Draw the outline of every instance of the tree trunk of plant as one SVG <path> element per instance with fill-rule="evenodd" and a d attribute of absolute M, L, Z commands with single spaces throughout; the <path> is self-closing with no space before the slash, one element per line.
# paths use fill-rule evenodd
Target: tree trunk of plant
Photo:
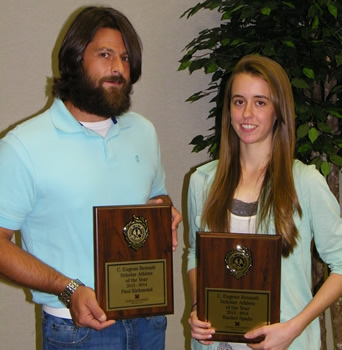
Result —
<path fill-rule="evenodd" d="M 334 303 L 333 303 L 330 309 L 331 313 L 333 334 L 334 335 L 335 349 L 338 350 L 342 350 L 342 297 L 341 297 Z M 339 169 L 336 165 L 332 165 L 331 171 L 328 177 L 328 184 L 330 189 L 339 202 L 339 183 L 340 185 Z M 329 116 L 328 120 L 328 124 L 332 129 L 334 133 L 339 133 L 339 125 L 338 121 L 336 117 Z M 329 88 L 336 85 L 334 80 Z"/>
<path fill-rule="evenodd" d="M 332 322 L 332 323 L 336 347 L 334 348 L 337 350 L 342 350 L 342 297 L 341 297 L 331 306 Z"/>
<path fill-rule="evenodd" d="M 321 259 L 320 258 L 315 247 L 314 248 L 313 250 L 312 263 L 313 288 L 313 293 L 315 294 L 324 282 L 325 278 L 325 265 Z M 321 333 L 321 350 L 327 350 L 326 333 L 326 321 L 325 312 L 322 312 L 319 316 L 320 327 Z"/>
<path fill-rule="evenodd" d="M 341 297 L 334 303 L 333 303 L 330 309 L 331 310 L 332 324 L 334 338 L 335 344 L 335 350 L 342 350 L 342 297 Z M 339 170 L 337 166 L 333 166 L 331 171 L 328 177 L 328 183 L 331 190 L 337 199 L 339 200 Z"/>

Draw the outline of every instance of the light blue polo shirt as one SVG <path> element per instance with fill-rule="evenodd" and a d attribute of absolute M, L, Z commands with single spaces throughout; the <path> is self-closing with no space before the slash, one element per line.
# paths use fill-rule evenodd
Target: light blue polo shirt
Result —
<path fill-rule="evenodd" d="M 154 128 L 150 121 L 138 114 L 130 112 L 118 117 L 118 124 L 113 124 L 104 138 L 93 131 L 85 128 L 70 114 L 62 101 L 56 99 L 51 108 L 42 114 L 20 125 L 6 135 L 0 142 L 0 226 L 14 230 L 21 230 L 23 248 L 41 260 L 67 276 L 81 279 L 87 286 L 94 287 L 93 206 L 145 204 L 149 198 L 167 193 L 165 186 L 165 173 L 161 162 L 159 142 Z M 57 308 L 63 306 L 54 295 L 32 291 L 34 302 Z"/>

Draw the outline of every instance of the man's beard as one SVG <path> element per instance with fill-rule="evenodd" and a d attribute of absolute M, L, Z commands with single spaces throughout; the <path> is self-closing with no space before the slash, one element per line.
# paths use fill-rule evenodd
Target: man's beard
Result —
<path fill-rule="evenodd" d="M 95 82 L 85 72 L 81 77 L 70 84 L 70 90 L 69 101 L 76 107 L 85 112 L 108 118 L 117 117 L 129 110 L 131 102 L 130 97 L 132 89 L 132 85 L 125 80 L 121 75 L 101 78 L 97 87 Z M 121 88 L 112 87 L 108 89 L 103 88 L 103 81 L 110 82 L 117 82 L 122 83 Z"/>

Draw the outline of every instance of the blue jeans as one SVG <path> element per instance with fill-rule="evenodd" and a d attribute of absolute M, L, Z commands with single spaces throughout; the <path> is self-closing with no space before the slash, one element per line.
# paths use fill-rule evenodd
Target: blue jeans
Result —
<path fill-rule="evenodd" d="M 73 320 L 60 318 L 43 312 L 42 319 L 43 343 L 43 350 L 72 349 L 103 350 L 165 350 L 165 334 L 167 321 L 165 316 L 156 316 L 148 318 L 138 318 L 118 321 L 113 325 L 100 331 L 89 328 L 78 327 L 74 325 Z"/>

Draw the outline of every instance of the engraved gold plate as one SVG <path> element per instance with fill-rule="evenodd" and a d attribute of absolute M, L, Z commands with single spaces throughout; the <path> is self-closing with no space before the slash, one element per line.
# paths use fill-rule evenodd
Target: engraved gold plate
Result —
<path fill-rule="evenodd" d="M 238 245 L 235 247 L 237 248 L 230 251 L 226 254 L 225 259 L 226 266 L 228 270 L 236 279 L 240 279 L 241 277 L 245 276 L 252 265 L 252 256 L 251 252 L 247 247 Z"/>
<path fill-rule="evenodd" d="M 144 245 L 148 237 L 149 233 L 148 224 L 147 226 L 147 221 L 144 217 L 140 216 L 138 217 L 133 214 L 133 220 L 128 223 L 123 229 L 123 233 L 128 244 L 128 246 L 136 250 L 137 251 Z"/>
<path fill-rule="evenodd" d="M 252 290 L 224 289 L 216 288 L 205 288 L 205 294 L 206 296 L 205 301 L 206 319 L 210 321 L 215 327 L 216 334 L 226 335 L 243 334 L 250 330 L 261 326 L 270 324 L 270 303 L 271 295 L 270 291 Z"/>
<path fill-rule="evenodd" d="M 158 307 L 167 305 L 167 296 L 166 259 L 158 259 L 160 260 L 136 261 L 116 262 L 106 263 L 107 306 L 107 311 L 112 311 L 144 308 L 152 306 Z"/>

